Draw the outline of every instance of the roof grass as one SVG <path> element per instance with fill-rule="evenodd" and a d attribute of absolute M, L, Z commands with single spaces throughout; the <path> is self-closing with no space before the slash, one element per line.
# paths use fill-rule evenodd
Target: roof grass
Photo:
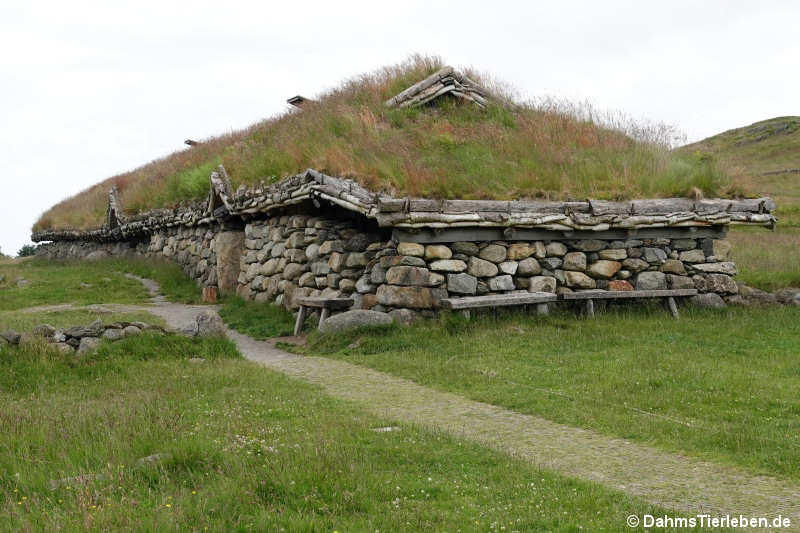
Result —
<path fill-rule="evenodd" d="M 708 155 L 670 149 L 671 129 L 662 126 L 640 125 L 619 116 L 599 115 L 589 106 L 549 100 L 533 103 L 517 102 L 502 86 L 475 72 L 465 72 L 493 95 L 486 109 L 448 97 L 418 108 L 388 108 L 384 101 L 440 69 L 444 63 L 436 57 L 414 56 L 406 61 L 344 82 L 341 86 L 305 104 L 302 111 L 290 111 L 254 124 L 247 129 L 210 139 L 126 173 L 115 176 L 52 207 L 37 222 L 33 229 L 101 227 L 109 188 L 116 183 L 124 209 L 130 214 L 204 198 L 208 190 L 208 175 L 215 166 L 223 163 L 235 189 L 241 184 L 271 183 L 310 167 L 332 175 L 354 179 L 367 188 L 397 196 L 475 199 L 617 199 L 683 196 L 699 190 L 706 196 L 726 196 L 740 192 Z"/>

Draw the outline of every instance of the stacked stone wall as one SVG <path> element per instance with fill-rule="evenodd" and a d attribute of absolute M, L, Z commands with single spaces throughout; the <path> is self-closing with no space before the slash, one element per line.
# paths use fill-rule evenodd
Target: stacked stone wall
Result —
<path fill-rule="evenodd" d="M 146 246 L 142 246 L 140 252 L 149 256 L 162 256 L 177 262 L 189 277 L 196 280 L 199 285 L 207 287 L 217 285 L 217 269 L 216 238 L 221 230 L 217 224 L 194 227 L 177 227 L 154 233 Z"/>
<path fill-rule="evenodd" d="M 558 293 L 587 290 L 676 289 L 696 288 L 700 293 L 716 293 L 730 302 L 740 290 L 733 278 L 737 266 L 729 260 L 730 246 L 726 240 L 703 238 L 668 238 L 613 240 L 494 241 L 427 244 L 391 241 L 389 233 L 357 217 L 315 216 L 301 212 L 248 221 L 239 233 L 224 230 L 217 224 L 160 230 L 142 241 L 115 243 L 62 242 L 45 245 L 39 252 L 53 258 L 83 257 L 92 259 L 109 255 L 163 256 L 179 263 L 187 274 L 203 286 L 216 286 L 220 281 L 218 271 L 230 270 L 231 288 L 245 299 L 281 304 L 294 311 L 297 296 L 351 297 L 356 309 L 368 309 L 407 316 L 433 316 L 445 298 L 525 291 Z M 219 247 L 232 249 L 221 253 L 228 259 L 217 256 Z"/>
<path fill-rule="evenodd" d="M 560 293 L 587 290 L 607 290 L 698 289 L 701 293 L 714 292 L 729 298 L 739 291 L 733 277 L 736 273 L 735 264 L 729 260 L 730 246 L 726 240 L 702 239 L 659 239 L 614 241 L 597 240 L 510 242 L 499 241 L 434 244 L 407 243 L 388 244 L 357 283 L 357 292 L 375 295 L 375 309 L 381 311 L 401 310 L 426 314 L 438 307 L 441 298 L 471 296 L 520 291 Z"/>
<path fill-rule="evenodd" d="M 179 227 L 166 229 L 155 232 L 147 239 L 133 241 L 111 242 L 62 241 L 41 245 L 37 251 L 38 256 L 53 259 L 76 259 L 97 260 L 109 257 L 163 257 L 177 262 L 188 276 L 202 286 L 217 286 L 217 276 L 216 237 L 219 233 L 219 228 L 216 224 L 194 227 Z"/>
<path fill-rule="evenodd" d="M 364 297 L 355 288 L 367 268 L 389 244 L 381 241 L 380 232 L 359 226 L 361 222 L 296 214 L 253 221 L 247 224 L 237 293 L 244 298 L 259 301 L 274 301 L 296 310 L 295 298 L 299 296 L 355 297 L 359 308 L 364 304 Z M 366 307 L 374 305 L 367 296 Z"/>

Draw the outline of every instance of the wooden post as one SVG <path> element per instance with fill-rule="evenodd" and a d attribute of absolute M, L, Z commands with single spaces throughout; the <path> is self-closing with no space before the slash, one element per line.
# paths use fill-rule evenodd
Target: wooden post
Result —
<path fill-rule="evenodd" d="M 536 309 L 537 315 L 544 316 L 544 315 L 548 315 L 549 311 L 548 304 L 546 303 L 539 303 L 541 304 L 536 304 Z"/>
<path fill-rule="evenodd" d="M 323 307 L 321 311 L 318 327 L 319 328 L 325 320 L 329 317 L 330 313 L 330 308 L 328 307 Z"/>
<path fill-rule="evenodd" d="M 587 299 L 586 302 L 586 313 L 587 317 L 592 318 L 594 318 L 594 304 L 592 299 Z"/>
<path fill-rule="evenodd" d="M 215 285 L 214 287 L 203 287 L 202 292 L 202 301 L 205 303 L 212 303 L 212 304 L 217 302 L 218 294 L 218 289 Z"/>
<path fill-rule="evenodd" d="M 294 330 L 294 334 L 295 336 L 299 335 L 306 317 L 306 306 L 301 305 L 299 309 L 297 318 Z"/>
<path fill-rule="evenodd" d="M 471 316 L 470 311 L 471 310 L 465 309 L 461 311 L 462 316 L 467 320 L 469 320 Z"/>
<path fill-rule="evenodd" d="M 668 308 L 674 318 L 679 318 L 679 313 L 677 307 L 676 302 L 674 298 L 670 296 L 666 300 Z"/>

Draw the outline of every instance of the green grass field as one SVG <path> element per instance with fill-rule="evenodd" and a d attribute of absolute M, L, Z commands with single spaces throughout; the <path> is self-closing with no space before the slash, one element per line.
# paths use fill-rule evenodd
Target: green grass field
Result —
<path fill-rule="evenodd" d="M 317 389 L 243 360 L 230 342 L 220 339 L 192 340 L 177 336 L 146 335 L 102 345 L 96 353 L 81 358 L 52 351 L 42 342 L 16 347 L 0 346 L 0 512 L 0 531 L 306 531 L 310 532 L 439 531 L 620 531 L 627 515 L 666 512 L 618 492 L 544 471 L 520 460 L 447 435 L 368 415 L 349 404 L 329 398 Z M 86 310 L 26 313 L 7 309 L 0 312 L 0 327 L 28 328 L 41 321 L 60 326 L 91 321 L 98 315 Z M 33 280 L 80 278 L 78 264 L 31 264 L 23 270 Z M 103 303 L 136 301 L 143 296 L 127 285 L 111 283 L 104 294 Z M 122 265 L 109 263 L 86 265 L 90 276 L 113 276 Z M 228 302 L 233 318 L 251 316 L 261 310 L 256 305 Z M 146 313 L 112 314 L 99 315 L 105 321 L 136 318 L 153 324 L 160 321 Z M 286 317 L 272 308 L 264 316 L 277 333 L 286 328 Z M 57 292 L 53 302 L 41 296 L 41 304 L 62 303 L 66 295 Z M 161 453 L 153 463 L 138 460 Z M 255 328 L 255 322 L 245 320 L 242 327 Z M 392 425 L 397 431 L 374 431 Z M 254 334 L 269 335 L 263 328 Z"/>
<path fill-rule="evenodd" d="M 294 327 L 294 319 L 284 308 L 274 304 L 264 304 L 246 301 L 236 295 L 226 298 L 219 313 L 229 327 L 257 339 L 261 340 L 273 337 L 292 335 Z"/>
<path fill-rule="evenodd" d="M 662 308 L 628 307 L 600 312 L 595 320 L 584 320 L 566 311 L 544 318 L 517 313 L 502 314 L 499 320 L 486 315 L 468 322 L 455 315 L 405 328 L 398 327 L 333 336 L 312 335 L 304 353 L 341 359 L 407 378 L 426 385 L 518 411 L 687 454 L 794 479 L 800 479 L 800 413 L 798 359 L 800 352 L 800 308 L 702 310 L 685 309 L 680 320 L 673 320 Z"/>
<path fill-rule="evenodd" d="M 800 287 L 800 268 L 797 261 L 800 256 L 800 227 L 786 227 L 780 224 L 773 233 L 762 229 L 736 228 L 730 231 L 728 238 L 732 244 L 732 260 L 736 262 L 739 272 L 737 279 L 749 285 L 763 290 L 772 291 L 786 287 Z"/>
<path fill-rule="evenodd" d="M 165 261 L 136 259 L 111 259 L 94 262 L 62 261 L 52 262 L 30 257 L 30 259 L 0 262 L 0 274 L 4 279 L 0 284 L 0 310 L 11 310 L 42 305 L 67 304 L 84 305 L 104 303 L 135 304 L 147 303 L 150 297 L 139 281 L 125 277 L 126 272 L 158 281 L 163 292 L 170 300 L 185 303 L 201 303 L 201 291 L 193 281 L 186 277 L 177 264 Z M 24 286 L 19 286 L 20 279 L 28 283 Z"/>
<path fill-rule="evenodd" d="M 773 197 L 777 205 L 776 213 L 781 227 L 800 227 L 800 173 L 795 172 L 773 173 L 780 170 L 800 169 L 800 117 L 789 116 L 773 118 L 724 132 L 679 149 L 685 153 L 702 152 L 712 154 L 731 177 L 734 183 L 739 184 L 743 190 L 756 191 L 761 195 Z"/>

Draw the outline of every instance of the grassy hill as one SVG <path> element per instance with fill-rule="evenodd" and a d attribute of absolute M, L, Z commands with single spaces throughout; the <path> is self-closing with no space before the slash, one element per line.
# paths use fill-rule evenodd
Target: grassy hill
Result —
<path fill-rule="evenodd" d="M 800 117 L 794 116 L 774 118 L 752 124 L 748 126 L 730 130 L 682 148 L 685 153 L 711 153 L 719 164 L 730 176 L 732 181 L 760 194 L 773 197 L 778 205 L 779 226 L 800 226 Z"/>
<path fill-rule="evenodd" d="M 402 109 L 385 107 L 384 101 L 444 66 L 439 58 L 413 57 L 405 62 L 351 79 L 296 111 L 263 120 L 242 131 L 217 137 L 106 180 L 49 209 L 36 224 L 35 229 L 101 226 L 106 206 L 106 194 L 112 183 L 118 186 L 125 209 L 132 213 L 204 197 L 207 192 L 209 171 L 222 162 L 235 185 L 275 181 L 310 167 L 338 176 L 353 178 L 370 189 L 394 194 L 442 198 L 491 199 L 532 198 L 565 199 L 683 196 L 695 187 L 708 196 L 726 196 L 738 190 L 709 158 L 690 152 L 670 151 L 670 128 L 636 124 L 618 116 L 608 117 L 586 106 L 562 102 L 512 103 L 512 98 L 488 78 L 472 71 L 466 73 L 494 95 L 486 109 L 442 98 L 424 108 Z"/>

